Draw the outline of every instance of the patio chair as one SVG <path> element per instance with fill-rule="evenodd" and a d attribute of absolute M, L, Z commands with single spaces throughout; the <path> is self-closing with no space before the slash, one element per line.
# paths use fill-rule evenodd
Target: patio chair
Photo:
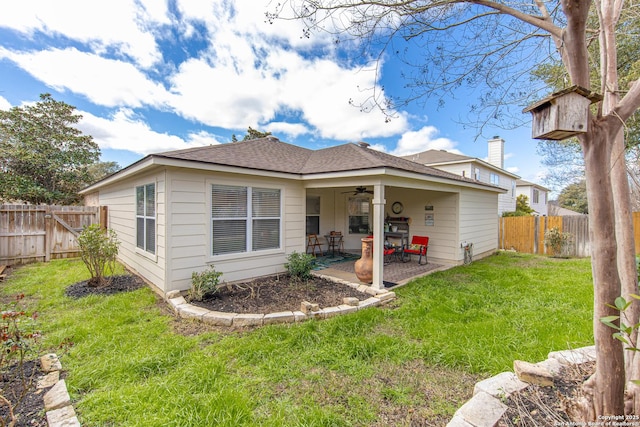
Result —
<path fill-rule="evenodd" d="M 329 235 L 324 237 L 327 237 L 328 248 L 328 252 L 331 251 L 334 256 L 337 248 L 339 254 L 344 252 L 344 242 L 342 232 L 338 231 L 331 231 Z"/>
<path fill-rule="evenodd" d="M 385 240 L 383 251 L 383 264 L 386 265 L 392 262 L 394 254 L 396 254 L 396 247 L 392 246 L 387 242 Z M 367 237 L 373 239 L 373 235 L 371 235 Z"/>
<path fill-rule="evenodd" d="M 306 237 L 308 237 L 306 249 L 306 252 L 309 253 L 309 249 L 311 248 L 311 254 L 317 257 L 316 253 L 316 249 L 322 257 L 323 253 L 322 248 L 322 246 L 317 235 L 318 234 L 310 234 Z"/>
<path fill-rule="evenodd" d="M 422 257 L 424 257 L 426 266 L 427 262 L 427 254 L 429 238 L 428 236 L 417 236 L 413 235 L 411 243 L 403 249 L 403 262 L 407 262 L 411 261 L 411 255 L 419 255 L 418 263 L 421 264 Z"/>

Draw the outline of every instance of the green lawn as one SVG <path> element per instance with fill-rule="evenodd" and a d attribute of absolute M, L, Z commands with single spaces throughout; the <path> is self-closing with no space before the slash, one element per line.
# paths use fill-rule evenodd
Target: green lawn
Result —
<path fill-rule="evenodd" d="M 592 344 L 592 289 L 590 260 L 564 260 L 509 253 L 501 254 L 429 276 L 396 290 L 398 299 L 387 307 L 367 309 L 347 316 L 292 325 L 271 326 L 240 332 L 212 328 L 191 337 L 180 333 L 187 321 L 174 319 L 149 289 L 111 296 L 92 296 L 76 300 L 64 296 L 65 287 L 88 277 L 83 264 L 76 259 L 27 266 L 16 270 L 1 287 L 3 296 L 24 291 L 32 308 L 40 312 L 39 323 L 50 346 L 69 336 L 76 345 L 62 359 L 74 405 L 84 426 L 379 426 L 444 425 L 460 405 L 470 398 L 475 381 L 511 369 L 514 358 L 533 362 L 545 359 L 548 352 Z"/>

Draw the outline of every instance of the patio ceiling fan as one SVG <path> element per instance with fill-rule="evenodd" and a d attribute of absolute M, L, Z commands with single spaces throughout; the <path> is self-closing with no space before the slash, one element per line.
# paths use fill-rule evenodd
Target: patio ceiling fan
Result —
<path fill-rule="evenodd" d="M 371 194 L 375 193 L 371 190 L 367 190 L 366 187 L 362 186 L 360 186 L 355 188 L 355 191 L 352 192 L 352 191 L 343 192 L 343 194 L 349 193 L 353 193 L 353 195 L 358 195 L 368 193 L 366 194 Z"/>

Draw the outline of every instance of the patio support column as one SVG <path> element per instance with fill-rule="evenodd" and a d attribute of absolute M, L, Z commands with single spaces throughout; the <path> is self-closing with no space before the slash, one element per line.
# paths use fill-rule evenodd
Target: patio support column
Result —
<path fill-rule="evenodd" d="M 385 200 L 385 187 L 381 184 L 374 185 L 373 210 L 373 233 L 374 237 L 373 242 L 373 277 L 372 286 L 373 288 L 382 289 L 384 288 L 383 281 L 383 257 L 384 235 L 384 209 L 386 201 Z"/>

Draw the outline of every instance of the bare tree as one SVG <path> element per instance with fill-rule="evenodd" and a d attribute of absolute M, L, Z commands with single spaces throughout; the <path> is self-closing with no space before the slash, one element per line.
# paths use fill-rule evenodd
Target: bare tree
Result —
<path fill-rule="evenodd" d="M 616 297 L 637 293 L 638 286 L 635 265 L 629 190 L 624 159 L 624 124 L 640 106 L 640 84 L 638 80 L 628 80 L 628 87 L 619 88 L 616 30 L 622 11 L 636 13 L 637 6 L 624 4 L 622 0 L 564 0 L 545 2 L 538 0 L 520 3 L 491 0 L 289 0 L 267 13 L 267 19 L 301 19 L 307 24 L 303 35 L 309 37 L 317 31 L 330 32 L 339 42 L 356 43 L 364 48 L 364 53 L 379 52 L 375 58 L 382 59 L 386 53 L 402 56 L 407 50 L 422 51 L 420 62 L 410 63 L 410 55 L 404 56 L 414 72 L 403 74 L 413 92 L 401 102 L 428 101 L 456 93 L 457 88 L 482 82 L 489 89 L 473 112 L 478 114 L 480 130 L 489 121 L 506 124 L 507 105 L 542 94 L 526 83 L 530 72 L 546 60 L 561 61 L 568 77 L 567 85 L 577 85 L 602 95 L 603 99 L 590 111 L 587 132 L 577 136 L 584 161 L 589 206 L 594 288 L 594 332 L 596 348 L 596 371 L 587 388 L 591 393 L 591 400 L 584 408 L 585 419 L 594 420 L 603 415 L 640 414 L 640 395 L 631 380 L 640 380 L 639 364 L 634 352 L 624 350 L 621 342 L 613 338 L 611 329 L 601 322 L 602 318 L 621 314 L 613 307 Z M 373 94 L 378 106 L 392 115 L 400 100 L 386 97 L 381 99 Z M 599 57 L 589 56 L 590 43 L 599 43 Z M 639 310 L 637 301 L 627 312 L 637 322 Z M 599 76 L 598 83 L 591 85 L 592 70 Z M 631 397 L 625 403 L 625 386 Z"/>

